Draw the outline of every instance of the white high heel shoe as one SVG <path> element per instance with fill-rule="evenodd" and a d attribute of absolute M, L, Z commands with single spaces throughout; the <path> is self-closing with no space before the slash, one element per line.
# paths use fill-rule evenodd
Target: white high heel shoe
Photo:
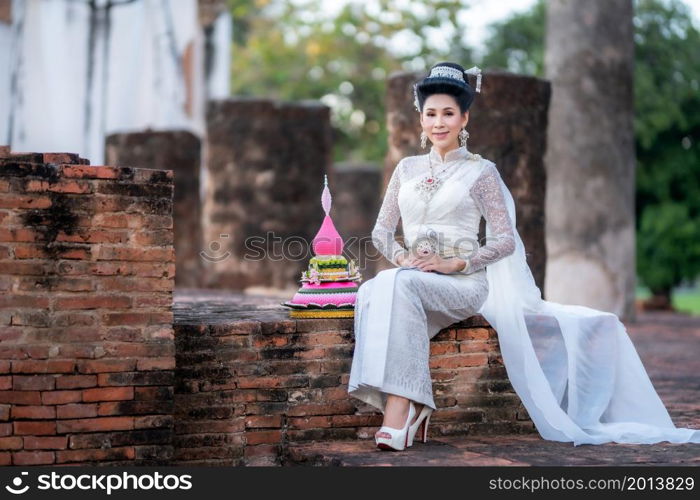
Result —
<path fill-rule="evenodd" d="M 408 447 L 412 446 L 413 442 L 415 436 L 417 431 L 422 427 L 422 432 L 420 438 L 424 444 L 427 440 L 427 433 L 429 421 L 432 413 L 434 410 L 426 405 L 424 405 L 421 411 L 416 420 L 409 428 L 407 445 Z"/>
<path fill-rule="evenodd" d="M 409 435 L 410 424 L 414 417 L 416 412 L 413 402 L 409 402 L 409 410 L 405 425 L 402 429 L 396 429 L 385 426 L 381 427 L 375 436 L 375 440 L 377 447 L 383 450 L 401 451 L 405 449 L 407 446 Z M 381 433 L 385 433 L 391 436 L 390 438 L 377 436 Z"/>

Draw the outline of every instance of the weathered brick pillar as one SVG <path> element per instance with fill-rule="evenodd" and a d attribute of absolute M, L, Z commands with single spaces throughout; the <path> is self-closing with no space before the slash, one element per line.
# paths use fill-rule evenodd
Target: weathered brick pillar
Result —
<path fill-rule="evenodd" d="M 528 262 L 538 287 L 543 288 L 546 262 L 544 201 L 546 185 L 546 176 L 543 161 L 546 147 L 547 115 L 551 90 L 549 81 L 502 72 L 484 72 L 482 87 L 470 109 L 468 149 L 494 162 L 513 196 L 516 207 L 517 228 L 523 240 L 528 257 Z M 391 76 L 388 83 L 387 106 L 387 120 L 389 132 L 389 150 L 385 163 L 384 186 L 399 160 L 404 156 L 428 153 L 430 146 L 429 140 L 427 149 L 420 149 L 420 128 L 418 112 L 414 109 L 412 84 L 426 75 L 410 72 L 401 72 Z M 482 220 L 481 237 L 485 234 Z"/>
<path fill-rule="evenodd" d="M 370 235 L 374 225 L 379 207 L 382 170 L 377 165 L 365 164 L 336 164 L 334 167 L 336 180 L 333 192 L 333 206 L 332 213 L 335 225 L 345 242 L 344 252 L 347 257 L 356 259 L 362 275 L 365 280 L 369 279 L 375 275 L 381 255 L 372 244 Z"/>
<path fill-rule="evenodd" d="M 200 166 L 201 140 L 191 133 L 184 131 L 165 131 L 157 132 L 150 131 L 135 133 L 115 134 L 108 137 L 106 141 L 106 164 L 145 168 L 172 170 L 174 174 L 174 202 L 173 206 L 174 244 L 176 256 L 176 265 L 175 284 L 179 287 L 197 287 L 201 285 L 201 258 L 199 253 L 202 249 L 202 233 L 200 187 Z"/>
<path fill-rule="evenodd" d="M 0 417 L 0 465 L 91 463 L 126 464 L 165 464 L 172 456 L 174 341 L 172 325 L 172 299 L 174 263 L 172 240 L 172 171 L 92 166 L 75 155 L 61 154 L 8 155 L 6 150 L 0 160 Z"/>
<path fill-rule="evenodd" d="M 246 98 L 210 102 L 207 114 L 208 125 L 204 219 L 205 250 L 209 255 L 204 260 L 207 283 L 212 287 L 225 287 L 237 289 L 258 285 L 284 288 L 297 285 L 301 271 L 306 268 L 311 254 L 310 242 L 320 226 L 324 216 L 320 200 L 323 184 L 323 175 L 327 173 L 332 191 L 336 186 L 331 168 L 331 127 L 328 107 L 314 101 L 290 103 Z"/>

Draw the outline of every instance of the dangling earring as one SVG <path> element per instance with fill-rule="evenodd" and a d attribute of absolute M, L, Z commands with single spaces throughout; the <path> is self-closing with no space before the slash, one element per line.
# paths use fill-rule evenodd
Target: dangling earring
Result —
<path fill-rule="evenodd" d="M 467 143 L 467 139 L 469 138 L 469 134 L 467 130 L 463 128 L 460 132 L 459 135 L 460 146 L 462 147 L 466 147 Z"/>
<path fill-rule="evenodd" d="M 425 149 L 427 145 L 427 140 L 428 138 L 424 131 L 420 133 L 420 140 L 421 148 Z"/>

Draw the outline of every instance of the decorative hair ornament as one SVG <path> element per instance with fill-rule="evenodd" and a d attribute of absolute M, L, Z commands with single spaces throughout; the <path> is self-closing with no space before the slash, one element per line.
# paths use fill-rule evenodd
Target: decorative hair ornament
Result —
<path fill-rule="evenodd" d="M 481 89 L 482 74 L 481 69 L 476 66 L 468 69 L 463 72 L 458 69 L 448 66 L 435 66 L 431 71 L 427 78 L 451 78 L 466 83 L 468 86 L 468 81 L 465 79 L 464 74 L 476 76 L 476 83 L 475 92 L 480 93 Z M 418 93 L 418 83 L 413 83 L 414 105 L 415 109 L 420 112 Z"/>
<path fill-rule="evenodd" d="M 481 69 L 476 66 L 472 66 L 474 67 L 468 69 L 463 72 L 466 74 L 475 75 L 477 79 L 475 90 L 478 93 L 480 93 L 481 87 L 482 74 Z"/>

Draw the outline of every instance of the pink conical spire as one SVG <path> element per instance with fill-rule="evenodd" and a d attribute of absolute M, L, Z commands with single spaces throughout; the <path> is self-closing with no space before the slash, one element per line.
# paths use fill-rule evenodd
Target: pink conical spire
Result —
<path fill-rule="evenodd" d="M 329 214 L 332 202 L 332 198 L 328 187 L 327 176 L 324 174 L 324 187 L 321 198 L 322 206 L 326 215 L 320 228 L 313 241 L 313 247 L 315 255 L 341 255 L 344 246 L 344 242 L 337 231 Z"/>

